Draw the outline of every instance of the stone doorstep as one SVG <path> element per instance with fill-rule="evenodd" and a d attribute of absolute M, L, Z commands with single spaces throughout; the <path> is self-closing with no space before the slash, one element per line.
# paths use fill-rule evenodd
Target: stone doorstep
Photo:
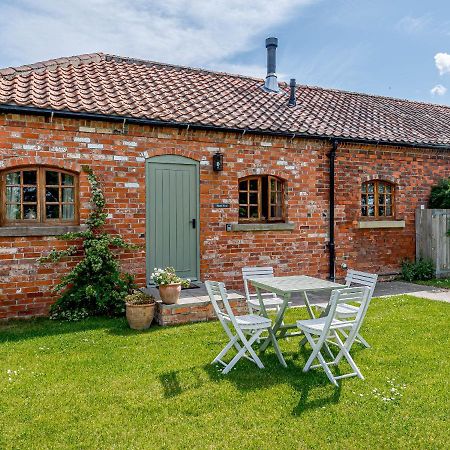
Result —
<path fill-rule="evenodd" d="M 185 289 L 181 291 L 180 298 L 177 304 L 169 305 L 163 303 L 160 298 L 159 291 L 156 287 L 148 287 L 140 290 L 154 296 L 157 303 L 155 314 L 155 319 L 158 324 L 163 326 L 168 325 L 174 325 L 197 322 L 201 321 L 214 320 L 215 316 L 209 297 L 203 283 L 195 282 L 201 287 L 192 289 Z M 229 291 L 228 296 L 231 306 L 238 311 L 244 306 L 246 310 L 246 304 L 245 297 L 240 293 L 233 291 Z"/>

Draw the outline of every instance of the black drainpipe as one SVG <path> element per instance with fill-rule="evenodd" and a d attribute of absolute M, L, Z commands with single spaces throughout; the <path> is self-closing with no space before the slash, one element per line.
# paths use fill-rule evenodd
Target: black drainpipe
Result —
<path fill-rule="evenodd" d="M 329 278 L 331 281 L 335 281 L 335 270 L 336 272 L 335 261 L 336 257 L 335 250 L 335 167 L 336 151 L 338 147 L 338 141 L 334 140 L 332 143 L 332 148 L 328 156 L 330 160 L 329 169 L 329 200 L 330 204 L 329 223 L 329 241 L 328 245 L 329 249 Z"/>

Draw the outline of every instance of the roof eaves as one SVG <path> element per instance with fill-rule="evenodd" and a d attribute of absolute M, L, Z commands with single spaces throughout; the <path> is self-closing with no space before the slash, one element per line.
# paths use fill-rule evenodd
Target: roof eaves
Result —
<path fill-rule="evenodd" d="M 143 118 L 138 118 L 130 116 L 121 116 L 90 113 L 81 111 L 77 112 L 66 110 L 59 110 L 9 104 L 0 104 L 0 112 L 7 113 L 7 112 L 49 115 L 55 116 L 76 118 L 83 118 L 93 120 L 115 121 L 125 123 L 129 123 L 144 124 L 156 126 L 165 126 L 181 128 L 193 128 L 205 130 L 212 130 L 225 132 L 246 133 L 252 133 L 265 135 L 291 137 L 291 139 L 298 138 L 309 138 L 323 140 L 364 144 L 396 146 L 414 148 L 427 148 L 446 151 L 450 151 L 450 144 L 436 143 L 396 141 L 367 139 L 363 138 L 355 138 L 338 135 L 323 135 L 305 132 L 283 131 L 275 131 L 257 128 L 236 128 L 203 124 L 202 123 L 188 122 L 164 121 L 155 119 Z"/>

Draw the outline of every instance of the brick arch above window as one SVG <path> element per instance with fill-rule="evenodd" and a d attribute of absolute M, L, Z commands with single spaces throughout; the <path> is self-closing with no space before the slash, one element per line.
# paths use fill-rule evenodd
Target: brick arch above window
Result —
<path fill-rule="evenodd" d="M 361 183 L 367 182 L 370 181 L 383 181 L 388 182 L 394 185 L 398 185 L 399 184 L 399 180 L 393 176 L 388 174 L 374 173 L 369 175 L 365 175 L 361 177 Z"/>
<path fill-rule="evenodd" d="M 270 175 L 278 178 L 284 182 L 288 182 L 292 177 L 292 173 L 287 171 L 279 170 L 272 170 L 272 168 L 266 167 L 268 168 L 261 167 L 263 168 L 247 168 L 236 173 L 239 179 L 244 178 L 250 176 L 262 176 L 270 174 Z"/>
<path fill-rule="evenodd" d="M 390 181 L 381 179 L 371 179 L 373 180 L 364 181 L 361 185 L 361 217 L 369 219 L 378 219 L 393 218 L 395 214 L 396 202 L 396 185 Z"/>
<path fill-rule="evenodd" d="M 46 166 L 53 167 L 56 169 L 66 170 L 78 174 L 82 172 L 82 166 L 75 161 L 66 160 L 58 158 L 50 157 L 39 157 L 17 157 L 7 158 L 0 162 L 0 172 L 10 169 L 15 168 L 25 167 L 32 166 Z"/>
<path fill-rule="evenodd" d="M 79 223 L 79 176 L 76 172 L 44 165 L 29 165 L 25 166 L 15 167 L 0 171 L 0 225 L 7 226 L 27 227 L 34 226 L 75 225 Z"/>
<path fill-rule="evenodd" d="M 285 195 L 285 182 L 282 178 L 271 175 L 251 175 L 239 178 L 238 183 L 239 207 L 239 223 L 251 222 L 255 223 L 278 222 L 284 222 L 286 218 Z"/>

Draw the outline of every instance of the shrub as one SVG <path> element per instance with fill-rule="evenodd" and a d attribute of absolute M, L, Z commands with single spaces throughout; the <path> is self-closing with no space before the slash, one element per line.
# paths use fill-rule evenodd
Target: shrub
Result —
<path fill-rule="evenodd" d="M 420 258 L 415 261 L 404 261 L 402 264 L 402 278 L 405 280 L 410 282 L 416 280 L 428 280 L 433 278 L 434 274 L 434 266 L 432 261 L 427 259 Z"/>
<path fill-rule="evenodd" d="M 107 215 L 104 211 L 105 199 L 100 185 L 94 173 L 88 168 L 83 168 L 88 174 L 88 179 L 91 189 L 91 201 L 93 208 L 87 220 L 87 230 L 61 235 L 58 239 L 70 241 L 77 240 L 81 241 L 79 245 L 72 245 L 65 250 L 58 250 L 54 249 L 46 256 L 40 258 L 40 263 L 58 262 L 67 257 L 79 254 L 83 256 L 80 262 L 55 286 L 54 291 L 60 293 L 60 297 L 51 308 L 51 317 L 55 319 L 68 320 L 76 320 L 95 315 L 122 315 L 125 310 L 124 299 L 135 287 L 133 277 L 129 274 L 122 274 L 116 257 L 111 248 L 134 249 L 139 248 L 124 241 L 120 235 L 112 235 L 103 231 Z"/>
<path fill-rule="evenodd" d="M 446 209 L 450 208 L 450 178 L 445 179 L 441 179 L 436 186 L 432 186 L 429 202 L 429 208 L 441 208 Z"/>

